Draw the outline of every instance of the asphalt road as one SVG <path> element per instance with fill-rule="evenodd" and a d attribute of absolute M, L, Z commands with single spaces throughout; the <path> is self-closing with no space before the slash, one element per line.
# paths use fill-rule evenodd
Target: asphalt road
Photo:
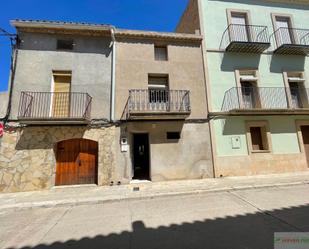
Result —
<path fill-rule="evenodd" d="M 156 248 L 191 249 L 208 248 L 215 249 L 219 248 L 230 249 L 264 249 L 273 248 L 273 233 L 283 231 L 309 231 L 309 184 L 294 186 L 207 193 L 191 195 L 138 200 L 127 200 L 102 204 L 95 204 L 69 207 L 39 208 L 17 211 L 0 211 L 0 248 L 55 249 L 69 248 L 74 249 L 127 249 L 152 249 Z"/>

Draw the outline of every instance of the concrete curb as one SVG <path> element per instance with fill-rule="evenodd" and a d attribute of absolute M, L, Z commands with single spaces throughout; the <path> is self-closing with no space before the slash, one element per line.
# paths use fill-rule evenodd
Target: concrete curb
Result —
<path fill-rule="evenodd" d="M 160 193 L 151 193 L 151 191 L 140 192 L 132 193 L 117 196 L 113 197 L 94 198 L 72 199 L 32 202 L 19 203 L 4 205 L 0 206 L 0 211 L 4 211 L 11 210 L 16 211 L 23 210 L 39 208 L 46 208 L 72 206 L 79 206 L 91 204 L 101 204 L 115 202 L 130 200 L 144 200 L 156 198 L 160 198 L 178 196 L 186 196 L 196 194 L 223 192 L 242 190 L 257 189 L 269 188 L 284 187 L 301 185 L 305 185 L 309 184 L 309 180 L 304 180 L 306 181 L 301 181 L 284 183 L 262 184 L 254 185 L 234 186 L 209 189 L 197 189 L 185 191 L 180 191 Z"/>

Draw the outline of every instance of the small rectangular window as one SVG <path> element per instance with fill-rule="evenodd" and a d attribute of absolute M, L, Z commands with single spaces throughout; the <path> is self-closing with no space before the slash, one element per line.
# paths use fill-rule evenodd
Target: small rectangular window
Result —
<path fill-rule="evenodd" d="M 167 61 L 168 59 L 167 51 L 167 47 L 165 46 L 155 46 L 154 49 L 155 56 L 155 60 L 160 61 Z"/>
<path fill-rule="evenodd" d="M 247 121 L 247 129 L 246 127 L 247 133 L 247 141 L 249 146 L 248 148 L 250 153 L 263 152 L 271 152 L 271 136 L 269 126 L 267 121 L 264 121 L 260 120 L 258 121 Z"/>
<path fill-rule="evenodd" d="M 57 49 L 60 50 L 73 50 L 74 43 L 73 40 L 69 39 L 71 40 L 58 39 L 57 42 Z"/>
<path fill-rule="evenodd" d="M 176 140 L 180 139 L 180 132 L 168 132 L 166 133 L 167 135 L 167 139 L 178 139 Z"/>
<path fill-rule="evenodd" d="M 250 127 L 250 131 L 252 144 L 252 150 L 265 150 L 264 146 L 263 145 L 263 141 L 261 127 Z"/>

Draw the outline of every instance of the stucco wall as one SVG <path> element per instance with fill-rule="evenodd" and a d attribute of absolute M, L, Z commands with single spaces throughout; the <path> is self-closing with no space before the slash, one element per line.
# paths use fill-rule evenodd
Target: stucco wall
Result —
<path fill-rule="evenodd" d="M 296 120 L 309 120 L 307 116 L 244 116 L 242 117 L 234 117 L 218 118 L 214 120 L 214 124 L 216 141 L 216 148 L 218 156 L 239 155 L 248 155 L 248 149 L 246 135 L 246 121 L 250 121 L 263 120 L 268 121 L 271 135 L 272 147 L 274 155 L 275 154 L 296 153 L 300 153 L 299 143 L 296 131 Z M 235 136 L 240 137 L 240 143 L 241 145 L 239 149 L 233 149 L 231 143 L 231 138 Z"/>
<path fill-rule="evenodd" d="M 299 28 L 308 29 L 309 17 L 309 5 L 296 5 L 280 3 L 251 1 L 229 1 L 201 0 L 201 7 L 203 15 L 203 20 L 207 53 L 208 69 L 208 75 L 210 83 L 210 111 L 220 111 L 222 104 L 225 92 L 231 88 L 236 87 L 235 74 L 235 69 L 254 69 L 258 70 L 260 75 L 259 86 L 266 87 L 284 87 L 283 76 L 283 71 L 309 71 L 309 66 L 308 57 L 301 56 L 264 54 L 260 55 L 237 53 L 223 53 L 218 51 L 223 33 L 228 26 L 226 9 L 250 10 L 251 21 L 253 25 L 260 25 L 267 26 L 269 35 L 274 32 L 271 17 L 271 13 L 279 13 L 293 15 L 294 28 Z M 309 79 L 307 74 L 307 84 Z M 269 51 L 274 50 L 270 47 Z"/>
<path fill-rule="evenodd" d="M 309 120 L 307 116 L 245 116 L 241 117 L 234 117 L 218 118 L 213 121 L 213 125 L 215 133 L 214 136 L 216 139 L 214 144 L 216 153 L 216 176 L 249 175 L 257 174 L 276 173 L 299 171 L 309 169 L 307 163 L 305 153 L 301 151 L 299 138 L 297 132 L 296 120 Z M 259 120 L 268 121 L 270 133 L 270 146 L 272 149 L 270 152 L 249 154 L 248 143 L 246 135 L 246 121 L 256 121 Z M 233 138 L 240 138 L 240 148 L 233 148 L 232 143 Z"/>
<path fill-rule="evenodd" d="M 199 43 L 171 42 L 166 41 L 144 40 L 140 39 L 132 40 L 123 40 L 117 41 L 116 76 L 116 118 L 120 119 L 128 99 L 129 89 L 148 89 L 148 74 L 168 74 L 169 78 L 169 90 L 190 90 L 191 114 L 189 118 L 206 118 L 207 114 L 206 96 L 205 87 L 201 48 Z M 168 48 L 168 61 L 155 61 L 154 56 L 154 44 L 165 44 Z"/>
<path fill-rule="evenodd" d="M 92 140 L 98 142 L 99 149 L 98 156 L 98 185 L 104 185 L 108 184 L 115 168 L 114 164 L 115 160 L 115 127 L 91 129 L 81 126 L 65 126 L 41 127 L 37 126 L 33 127 L 19 128 L 6 130 L 2 139 L 0 149 L 0 192 L 11 192 L 26 191 L 48 189 L 54 186 L 55 182 L 56 162 L 55 153 L 54 149 L 57 142 L 68 139 L 77 138 L 83 138 Z"/>
<path fill-rule="evenodd" d="M 308 28 L 309 18 L 309 5 L 291 4 L 267 1 L 242 1 L 200 0 L 204 27 L 209 85 L 210 111 L 221 111 L 224 98 L 226 91 L 237 86 L 235 70 L 248 69 L 257 69 L 259 74 L 258 87 L 284 87 L 283 71 L 304 71 L 308 88 L 308 74 L 309 68 L 308 57 L 293 55 L 275 55 L 271 53 L 273 46 L 262 54 L 228 53 L 219 50 L 222 36 L 228 26 L 227 15 L 227 9 L 250 11 L 251 25 L 263 25 L 268 27 L 269 36 L 274 32 L 270 13 L 279 13 L 292 15 L 295 28 Z M 298 116 L 276 115 L 274 116 L 253 116 L 223 117 L 217 118 L 212 122 L 216 162 L 216 176 L 246 175 L 306 170 L 308 168 L 305 156 L 300 150 L 295 121 L 299 119 L 307 119 L 307 116 Z M 249 154 L 245 129 L 245 120 L 266 120 L 269 124 L 271 136 L 272 153 L 263 153 Z M 232 137 L 240 137 L 240 149 L 233 149 L 231 142 Z"/>
<path fill-rule="evenodd" d="M 197 179 L 213 177 L 213 169 L 211 155 L 208 123 L 186 123 L 179 121 L 155 121 L 151 122 L 131 122 L 120 126 L 117 135 L 120 142 L 120 134 L 125 135 L 128 139 L 129 148 L 128 152 L 120 152 L 120 145 L 116 151 L 117 155 L 117 167 L 113 176 L 114 181 L 129 182 L 132 178 L 132 173 L 133 151 L 132 141 L 134 133 L 148 133 L 150 146 L 150 174 L 152 181 L 178 180 L 183 179 Z M 166 135 L 166 131 L 181 131 L 181 139 L 177 140 L 167 140 Z"/>
<path fill-rule="evenodd" d="M 13 96 L 11 118 L 15 119 L 17 116 L 20 94 L 21 91 L 37 91 L 50 92 L 52 81 L 52 70 L 59 70 L 72 71 L 72 75 L 71 92 L 86 92 L 92 96 L 92 118 L 105 118 L 109 119 L 110 115 L 111 67 L 111 46 L 109 37 L 68 36 L 33 33 L 20 33 L 22 42 L 18 53 L 16 71 L 13 92 Z M 73 51 L 56 51 L 57 38 L 65 38 L 74 38 L 74 47 Z"/>
<path fill-rule="evenodd" d="M 8 92 L 0 92 L 0 118 L 4 117 L 6 115 L 8 100 Z"/>

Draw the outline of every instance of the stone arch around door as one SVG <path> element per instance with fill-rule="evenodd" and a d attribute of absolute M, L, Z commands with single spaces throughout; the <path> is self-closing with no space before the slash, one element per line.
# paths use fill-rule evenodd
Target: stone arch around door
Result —
<path fill-rule="evenodd" d="M 80 138 L 70 139 L 61 141 L 56 144 L 55 152 L 56 154 L 56 171 L 55 184 L 56 186 L 63 185 L 94 184 L 98 184 L 98 142 L 91 140 Z"/>

